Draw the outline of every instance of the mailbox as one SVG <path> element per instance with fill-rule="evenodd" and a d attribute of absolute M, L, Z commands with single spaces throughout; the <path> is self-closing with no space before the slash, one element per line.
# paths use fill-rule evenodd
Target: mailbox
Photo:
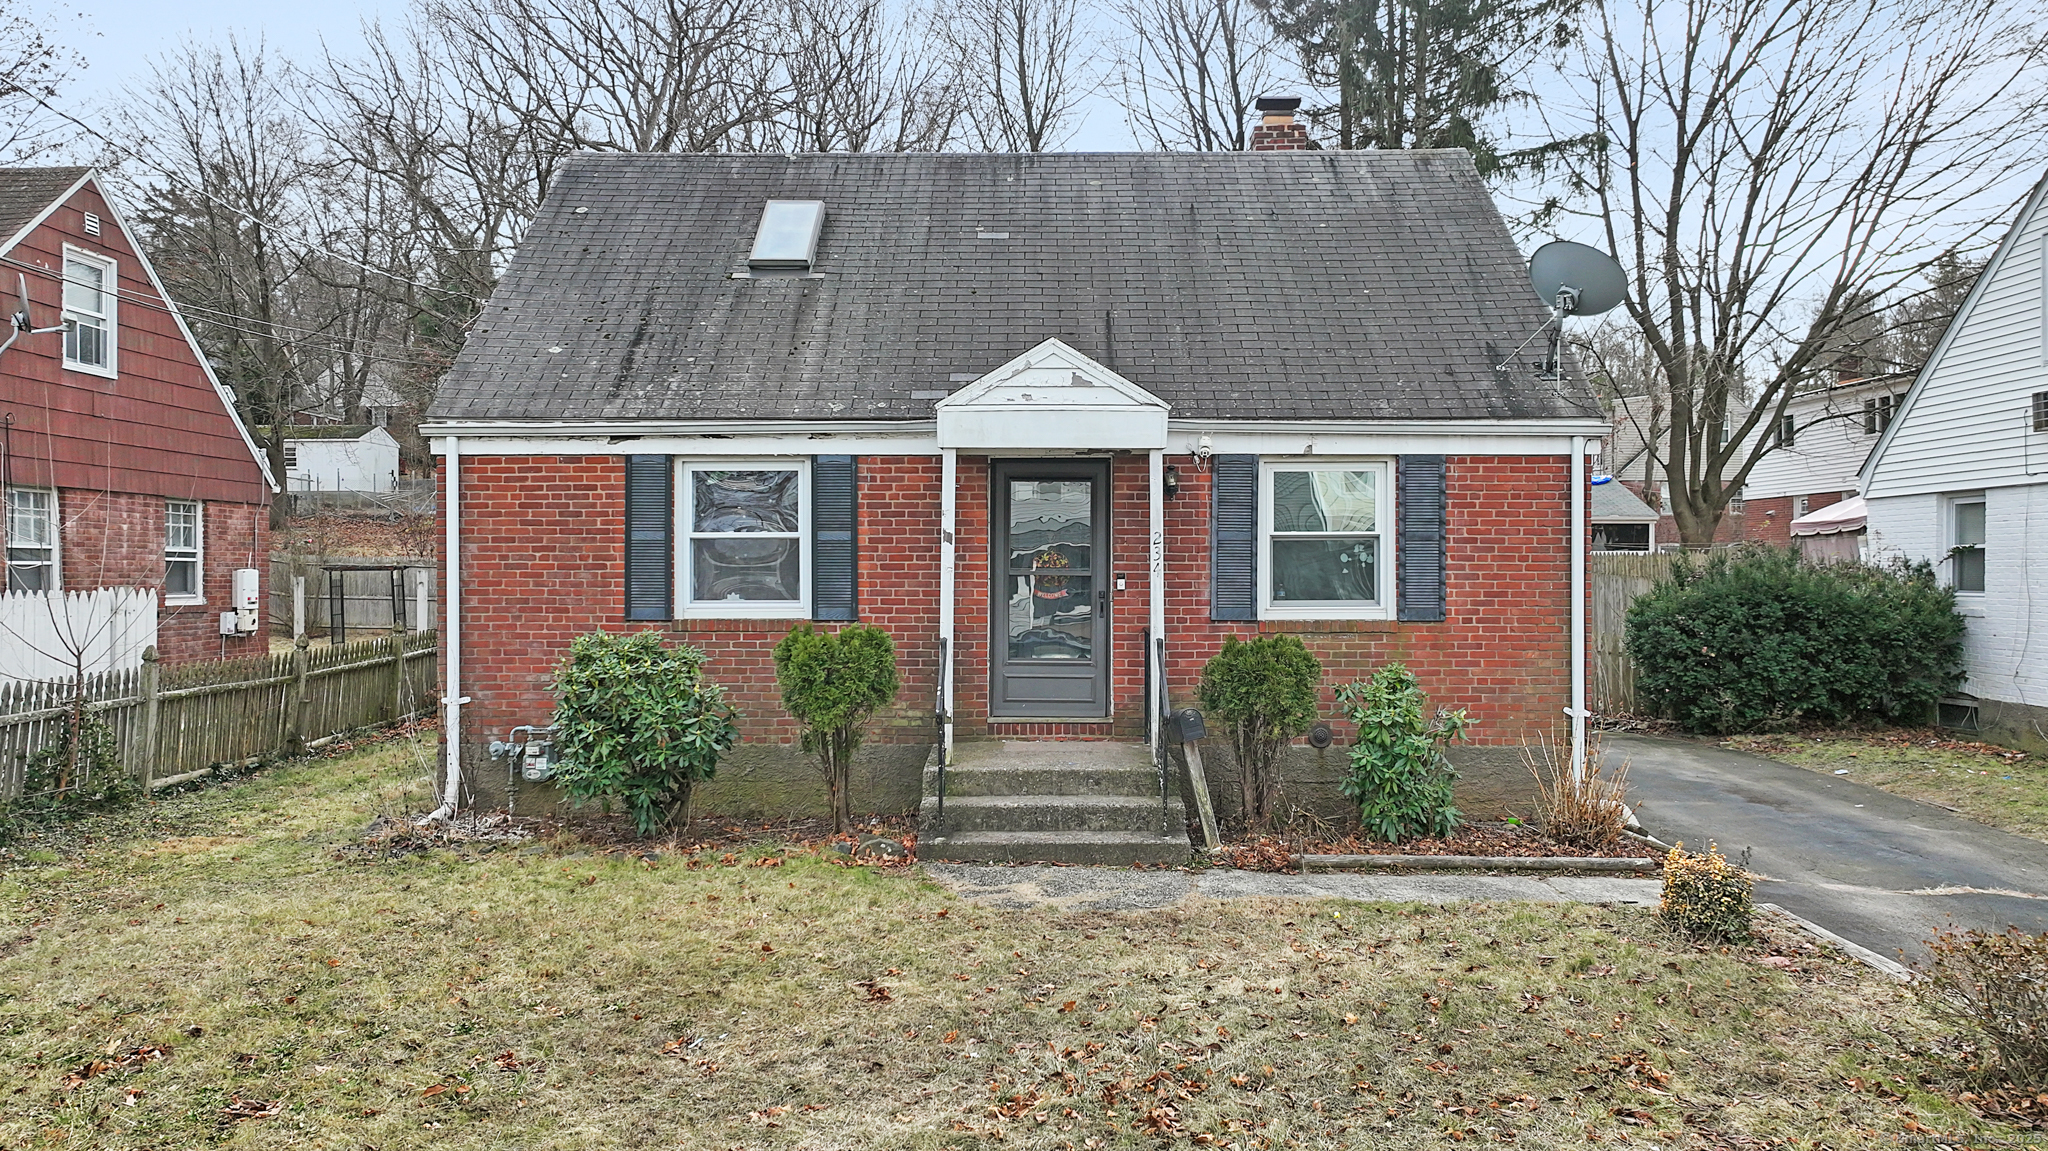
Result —
<path fill-rule="evenodd" d="M 1199 709 L 1185 708 L 1174 713 L 1174 724 L 1179 742 L 1185 743 L 1197 741 L 1206 737 L 1206 728 L 1203 714 Z"/>

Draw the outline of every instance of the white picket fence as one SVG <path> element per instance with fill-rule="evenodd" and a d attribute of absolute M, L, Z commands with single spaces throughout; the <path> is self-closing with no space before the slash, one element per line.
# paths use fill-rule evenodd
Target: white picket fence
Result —
<path fill-rule="evenodd" d="M 157 643 L 157 593 L 147 588 L 104 588 L 78 592 L 11 592 L 0 594 L 0 680 L 49 680 L 73 677 L 81 670 L 88 675 L 140 668 L 144 651 Z"/>

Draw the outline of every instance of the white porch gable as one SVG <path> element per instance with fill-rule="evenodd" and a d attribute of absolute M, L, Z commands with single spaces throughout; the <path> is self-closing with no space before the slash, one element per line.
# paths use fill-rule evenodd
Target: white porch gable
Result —
<path fill-rule="evenodd" d="M 966 452 L 1143 450 L 1158 451 L 1166 446 L 1169 404 L 1058 339 L 1049 339 L 935 404 L 939 447 Z"/>

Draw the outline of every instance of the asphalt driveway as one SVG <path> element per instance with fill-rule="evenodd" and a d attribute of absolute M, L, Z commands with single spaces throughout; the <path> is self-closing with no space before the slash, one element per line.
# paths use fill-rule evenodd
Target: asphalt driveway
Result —
<path fill-rule="evenodd" d="M 1753 755 L 1694 742 L 1610 733 L 1604 738 L 1609 765 L 1628 758 L 1631 799 L 1646 830 L 1665 842 L 1702 850 L 1711 839 L 1732 859 L 1749 851 L 1749 868 L 1769 878 L 1758 884 L 1756 899 L 1778 904 L 1882 955 L 1915 958 L 1934 929 L 1949 923 L 1994 930 L 2012 923 L 2030 932 L 2048 931 L 2048 845 L 1989 828 L 1936 807 L 1855 783 L 1852 776 L 1827 776 Z"/>

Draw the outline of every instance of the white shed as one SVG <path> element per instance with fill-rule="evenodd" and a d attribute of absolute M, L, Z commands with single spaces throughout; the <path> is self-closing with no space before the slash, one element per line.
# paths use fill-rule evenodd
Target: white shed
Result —
<path fill-rule="evenodd" d="M 1919 374 L 1862 472 L 1870 554 L 1930 561 L 1954 591 L 1967 624 L 1965 698 L 1944 708 L 1945 719 L 1961 726 L 1973 720 L 1989 737 L 2005 743 L 2048 750 L 2048 561 L 2048 372 L 2048 178 L 2037 186 Z"/>
<path fill-rule="evenodd" d="M 288 492 L 336 491 L 357 492 L 387 492 L 395 487 L 399 469 L 399 444 L 384 428 L 365 425 L 295 425 L 284 428 L 286 487 Z"/>

